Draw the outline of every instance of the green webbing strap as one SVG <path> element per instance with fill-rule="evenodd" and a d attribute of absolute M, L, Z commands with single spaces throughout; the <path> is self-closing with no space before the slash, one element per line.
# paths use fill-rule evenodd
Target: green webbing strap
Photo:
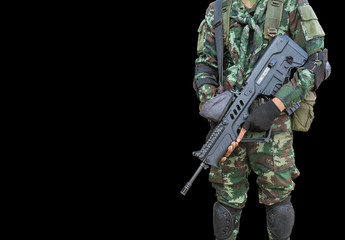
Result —
<path fill-rule="evenodd" d="M 223 49 L 224 44 L 223 39 L 223 29 L 222 8 L 222 0 L 217 0 L 215 1 L 214 10 L 214 26 L 213 26 L 215 33 L 215 39 L 217 56 L 218 70 L 218 80 L 219 86 L 218 91 L 220 94 L 223 90 L 223 55 L 224 47 Z"/>
<path fill-rule="evenodd" d="M 217 54 L 218 70 L 218 76 L 219 86 L 218 91 L 221 93 L 223 90 L 223 60 L 224 48 L 224 44 L 227 45 L 228 43 L 229 34 L 230 14 L 231 10 L 232 0 L 217 0 L 215 1 L 214 12 L 214 25 L 213 27 L 215 31 L 215 38 Z"/>
<path fill-rule="evenodd" d="M 271 41 L 277 34 L 281 22 L 283 9 L 284 4 L 284 0 L 268 0 L 264 30 L 264 35 L 265 39 L 267 39 Z"/>
<path fill-rule="evenodd" d="M 230 21 L 231 8 L 233 0 L 223 0 L 222 7 L 223 26 L 223 30 L 225 38 L 224 41 L 224 45 L 227 46 L 229 41 L 229 37 Z"/>

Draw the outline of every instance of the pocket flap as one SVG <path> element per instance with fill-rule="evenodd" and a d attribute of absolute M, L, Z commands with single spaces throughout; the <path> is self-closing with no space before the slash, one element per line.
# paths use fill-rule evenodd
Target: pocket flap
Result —
<path fill-rule="evenodd" d="M 301 15 L 302 20 L 306 21 L 311 20 L 318 20 L 318 19 L 314 11 L 310 5 L 303 5 L 305 6 L 301 6 L 298 8 Z"/>

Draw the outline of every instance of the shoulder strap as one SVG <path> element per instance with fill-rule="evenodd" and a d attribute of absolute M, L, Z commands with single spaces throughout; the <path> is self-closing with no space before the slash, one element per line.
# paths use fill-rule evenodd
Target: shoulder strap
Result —
<path fill-rule="evenodd" d="M 222 7 L 223 25 L 223 30 L 225 38 L 224 43 L 226 45 L 228 45 L 229 39 L 230 20 L 231 8 L 233 0 L 223 0 Z"/>
<path fill-rule="evenodd" d="M 223 39 L 223 34 L 222 13 L 222 0 L 216 0 L 214 7 L 214 25 L 213 27 L 215 31 L 215 38 L 217 55 L 218 71 L 219 91 L 222 92 L 223 90 Z"/>
<path fill-rule="evenodd" d="M 284 0 L 268 0 L 266 15 L 264 29 L 264 35 L 265 39 L 267 39 L 271 41 L 277 34 L 281 22 L 283 9 L 284 4 Z"/>
<path fill-rule="evenodd" d="M 231 10 L 232 0 L 217 0 L 215 1 L 214 10 L 214 25 L 213 27 L 215 31 L 215 39 L 216 45 L 217 55 L 219 82 L 219 92 L 223 92 L 223 50 L 224 44 L 228 44 L 229 27 L 230 21 L 230 14 Z"/>

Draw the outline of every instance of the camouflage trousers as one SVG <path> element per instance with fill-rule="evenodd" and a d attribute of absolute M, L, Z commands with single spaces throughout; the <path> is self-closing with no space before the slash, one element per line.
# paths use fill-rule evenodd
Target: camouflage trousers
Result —
<path fill-rule="evenodd" d="M 272 131 L 271 139 L 268 143 L 264 142 L 241 143 L 228 158 L 225 162 L 221 163 L 219 168 L 212 167 L 210 171 L 209 179 L 216 191 L 217 200 L 223 204 L 238 209 L 244 208 L 247 198 L 247 194 L 249 187 L 248 177 L 252 171 L 258 176 L 256 182 L 258 186 L 259 202 L 266 205 L 271 205 L 280 202 L 290 195 L 295 186 L 293 180 L 300 174 L 295 164 L 294 158 L 293 141 L 290 118 L 287 114 L 283 114 L 275 119 Z M 241 215 L 239 214 L 235 221 L 238 227 L 234 231 L 232 236 L 226 240 L 235 240 L 239 230 L 239 223 Z M 247 133 L 245 137 L 257 137 L 263 133 Z M 270 231 L 268 230 L 269 239 L 273 240 Z"/>

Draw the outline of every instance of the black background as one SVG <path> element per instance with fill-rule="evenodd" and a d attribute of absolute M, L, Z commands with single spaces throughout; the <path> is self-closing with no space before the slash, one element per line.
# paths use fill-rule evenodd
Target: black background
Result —
<path fill-rule="evenodd" d="M 147 161 L 151 171 L 146 172 L 150 183 L 144 188 L 154 192 L 146 197 L 150 202 L 147 215 L 153 215 L 152 234 L 158 228 L 163 234 L 162 238 L 181 239 L 213 239 L 212 218 L 212 207 L 215 200 L 215 193 L 208 180 L 208 170 L 201 173 L 186 196 L 180 195 L 180 190 L 193 174 L 201 162 L 192 156 L 192 152 L 200 149 L 203 144 L 209 128 L 208 124 L 198 113 L 198 100 L 192 86 L 194 71 L 194 63 L 196 56 L 197 29 L 204 16 L 206 8 L 211 1 L 187 1 L 167 4 L 159 14 L 155 15 L 150 29 L 155 33 L 154 44 L 156 59 L 155 63 L 159 68 L 157 83 L 160 91 L 157 95 L 162 99 L 155 103 L 155 112 L 166 121 L 156 121 L 158 127 L 154 130 L 149 129 L 146 137 L 155 135 L 158 140 L 151 143 L 154 147 L 154 163 Z M 343 211 L 341 195 L 343 187 L 342 170 L 342 138 L 344 134 L 342 123 L 343 85 L 342 71 L 343 39 L 340 32 L 341 12 L 337 10 L 334 3 L 325 3 L 325 1 L 309 1 L 326 33 L 325 47 L 329 49 L 329 57 L 332 68 L 332 76 L 319 88 L 315 113 L 316 117 L 308 133 L 294 133 L 294 144 L 297 166 L 302 175 L 295 180 L 296 187 L 292 195 L 292 200 L 296 213 L 296 221 L 291 239 L 335 239 L 341 229 L 337 226 L 341 223 L 333 216 Z M 240 231 L 237 240 L 258 239 L 267 239 L 265 213 L 265 207 L 258 203 L 258 194 L 255 173 L 250 175 L 250 187 L 247 204 L 242 214 Z"/>

